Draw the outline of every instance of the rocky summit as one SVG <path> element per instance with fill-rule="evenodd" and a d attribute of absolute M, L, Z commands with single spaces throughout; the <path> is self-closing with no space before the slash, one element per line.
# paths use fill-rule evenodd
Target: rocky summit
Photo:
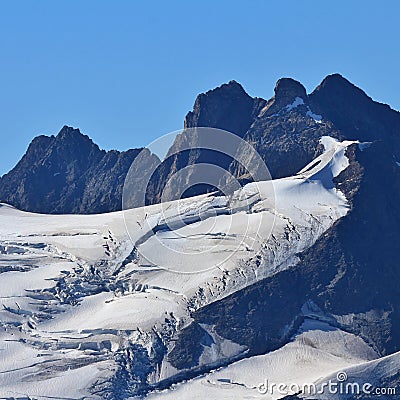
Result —
<path fill-rule="evenodd" d="M 26 153 L 15 167 L 0 179 L 0 199 L 21 209 L 29 211 L 45 213 L 98 213 L 114 211 L 121 209 L 122 189 L 125 177 L 136 156 L 140 153 L 141 149 L 134 149 L 123 152 L 112 150 L 107 152 L 101 149 L 87 136 L 83 134 L 77 129 L 64 126 L 56 136 L 37 136 L 29 146 Z"/>

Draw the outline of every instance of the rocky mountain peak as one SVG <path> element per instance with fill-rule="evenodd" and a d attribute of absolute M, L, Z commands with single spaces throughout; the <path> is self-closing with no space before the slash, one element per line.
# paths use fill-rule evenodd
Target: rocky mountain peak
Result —
<path fill-rule="evenodd" d="M 363 90 L 353 84 L 348 80 L 338 73 L 334 73 L 324 78 L 320 85 L 312 92 L 311 97 L 321 97 L 328 96 L 333 98 L 341 97 L 342 102 L 356 100 L 361 101 L 367 101 L 371 99 Z"/>
<path fill-rule="evenodd" d="M 25 154 L 16 166 L 0 179 L 0 199 L 21 209 L 45 213 L 97 213 L 121 209 L 122 188 L 127 171 L 135 158 L 139 153 L 141 149 L 132 149 L 123 153 L 116 151 L 107 152 L 101 149 L 87 136 L 72 127 L 64 126 L 56 136 L 49 136 L 41 135 L 33 139 Z"/>
<path fill-rule="evenodd" d="M 232 94 L 236 93 L 240 95 L 243 95 L 247 97 L 250 97 L 246 92 L 241 84 L 239 83 L 235 80 L 231 80 L 227 83 L 225 83 L 218 87 L 214 89 L 207 91 L 206 94 L 209 94 L 213 92 L 228 92 Z"/>
<path fill-rule="evenodd" d="M 57 137 L 61 137 L 60 138 L 77 135 L 84 135 L 80 132 L 79 128 L 75 128 L 65 125 L 64 125 L 57 135 Z"/>
<path fill-rule="evenodd" d="M 357 89 L 362 92 L 362 90 L 358 88 L 343 76 L 339 73 L 334 73 L 328 75 L 323 79 L 321 83 L 315 90 L 319 90 L 320 88 L 329 86 L 332 87 L 349 87 Z"/>
<path fill-rule="evenodd" d="M 196 99 L 200 100 L 207 97 L 214 96 L 220 96 L 225 95 L 234 96 L 238 96 L 246 98 L 251 98 L 246 92 L 241 84 L 234 80 L 230 80 L 228 83 L 224 83 L 217 87 L 213 89 L 209 90 L 205 93 L 201 93 Z"/>
<path fill-rule="evenodd" d="M 33 139 L 29 145 L 27 150 L 27 154 L 37 154 L 44 151 L 46 149 L 52 144 L 55 138 L 54 136 L 39 135 Z"/>
<path fill-rule="evenodd" d="M 79 129 L 64 125 L 55 138 L 55 144 L 58 148 L 58 146 L 67 146 L 71 148 L 76 148 L 80 150 L 85 149 L 95 151 L 100 151 L 99 147 L 86 135 L 82 134 Z"/>
<path fill-rule="evenodd" d="M 274 90 L 274 97 L 271 98 L 266 105 L 262 110 L 260 115 L 268 117 L 280 112 L 281 110 L 290 105 L 296 104 L 296 106 L 308 103 L 308 98 L 305 87 L 299 82 L 291 78 L 282 78 L 277 81 Z"/>
<path fill-rule="evenodd" d="M 254 99 L 246 93 L 242 86 L 238 82 L 231 80 L 230 82 L 208 91 L 197 96 L 194 104 L 193 111 L 189 112 L 186 116 L 184 124 L 185 128 L 202 127 L 210 127 L 223 129 L 241 136 L 246 132 L 254 119 L 254 114 L 258 112 L 257 107 L 259 107 L 260 99 Z M 266 102 L 262 99 L 261 102 Z"/>
<path fill-rule="evenodd" d="M 335 73 L 326 77 L 321 83 L 309 96 L 312 110 L 317 113 L 322 115 L 329 120 L 349 138 L 356 138 L 363 141 L 384 140 L 388 140 L 397 158 L 400 158 L 400 142 L 398 134 L 400 127 L 400 113 L 392 109 L 387 105 L 375 101 L 370 97 L 361 89 L 339 74 Z"/>
<path fill-rule="evenodd" d="M 284 105 L 290 104 L 298 97 L 306 101 L 307 97 L 306 89 L 304 87 L 301 83 L 291 78 L 282 78 L 277 81 L 274 91 L 275 95 L 275 102 Z"/>

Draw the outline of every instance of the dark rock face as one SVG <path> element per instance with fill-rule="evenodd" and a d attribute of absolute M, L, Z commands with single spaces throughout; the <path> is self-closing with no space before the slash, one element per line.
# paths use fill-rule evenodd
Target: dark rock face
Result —
<path fill-rule="evenodd" d="M 204 346 L 211 346 L 214 342 L 211 336 L 197 323 L 190 324 L 187 329 L 184 329 L 184 335 L 182 336 L 183 340 L 179 341 L 169 355 L 169 359 L 173 361 L 174 365 L 179 369 L 189 369 L 197 366 L 201 355 L 204 349 Z M 193 338 L 200 339 L 194 342 Z"/>
<path fill-rule="evenodd" d="M 135 149 L 124 152 L 113 151 L 107 152 L 102 150 L 85 135 L 81 134 L 79 130 L 64 126 L 57 136 L 39 136 L 33 140 L 24 156 L 15 168 L 1 178 L 0 183 L 0 200 L 9 203 L 23 210 L 46 213 L 96 213 L 112 211 L 121 209 L 122 188 L 126 174 L 131 164 L 141 149 Z"/>
<path fill-rule="evenodd" d="M 224 84 L 215 89 L 199 95 L 196 100 L 192 111 L 187 114 L 184 123 L 185 128 L 204 127 L 211 127 L 225 130 L 242 137 L 248 129 L 261 109 L 266 103 L 265 99 L 251 97 L 246 93 L 241 85 L 235 81 L 231 81 L 227 84 Z"/>
<path fill-rule="evenodd" d="M 374 101 L 360 89 L 338 74 L 327 76 L 321 83 L 309 96 L 311 104 L 316 113 L 321 113 L 323 117 L 332 122 L 336 127 L 342 131 L 347 138 L 363 141 L 383 140 L 394 145 L 394 150 L 398 157 L 400 149 L 399 135 L 400 129 L 400 112 L 391 109 L 388 105 L 380 103 Z"/>
<path fill-rule="evenodd" d="M 168 153 L 168 157 L 156 171 L 155 177 L 149 185 L 147 203 L 152 204 L 160 201 L 163 193 L 170 199 L 181 198 L 182 186 L 195 179 L 195 168 L 189 167 L 199 164 L 210 164 L 218 166 L 226 172 L 234 159 L 224 154 L 201 147 L 201 142 L 208 142 L 207 138 L 202 137 L 204 131 L 192 129 L 189 133 L 184 130 L 175 140 Z M 266 100 L 259 98 L 252 98 L 246 93 L 241 85 L 233 80 L 215 89 L 199 95 L 196 100 L 192 111 L 187 114 L 184 124 L 184 128 L 199 128 L 204 127 L 215 128 L 227 131 L 241 137 L 245 134 L 262 108 L 266 105 Z M 221 176 L 212 176 L 216 184 L 212 185 L 206 184 L 193 185 L 188 191 L 184 192 L 185 197 L 193 196 L 216 190 Z M 173 188 L 168 187 L 168 183 L 172 177 L 184 168 L 186 168 L 177 185 Z M 188 142 L 196 144 L 198 148 L 188 150 L 184 149 Z"/>
<path fill-rule="evenodd" d="M 264 160 L 273 178 L 279 178 L 292 175 L 296 173 L 315 158 L 319 153 L 319 139 L 323 136 L 328 135 L 339 139 L 343 139 L 343 135 L 330 123 L 316 123 L 313 118 L 306 116 L 307 111 L 305 104 L 297 107 L 288 113 L 273 116 L 261 115 L 253 124 L 245 136 L 245 140 L 251 143 Z M 235 162 L 230 168 L 231 171 L 234 176 L 240 176 Z"/>
<path fill-rule="evenodd" d="M 274 89 L 274 97 L 268 101 L 267 105 L 263 111 L 263 115 L 272 115 L 273 113 L 277 113 L 287 106 L 293 103 L 297 98 L 301 99 L 305 102 L 307 102 L 308 97 L 305 89 L 303 85 L 299 82 L 291 78 L 282 78 L 278 80 Z"/>
<path fill-rule="evenodd" d="M 314 120 L 312 111 L 309 104 L 309 98 L 304 87 L 298 82 L 290 78 L 282 78 L 277 83 L 275 89 L 275 95 L 260 112 L 243 138 L 248 142 L 251 143 L 263 159 L 268 167 L 273 178 L 278 178 L 295 174 L 315 157 L 319 151 L 318 145 L 320 137 L 326 135 L 342 139 L 341 133 L 328 121 L 321 123 Z M 240 176 L 239 168 L 236 163 L 232 163 L 230 170 L 234 176 Z"/>
<path fill-rule="evenodd" d="M 365 141 L 383 140 L 392 152 L 391 156 L 400 159 L 400 113 L 383 104 L 374 101 L 363 92 L 340 75 L 336 74 L 327 77 L 311 94 L 307 95 L 303 86 L 295 80 L 286 78 L 278 81 L 275 90 L 275 95 L 260 113 L 244 136 L 245 140 L 252 143 L 267 164 L 273 178 L 277 178 L 293 175 L 313 159 L 319 152 L 318 145 L 320 136 L 327 135 L 343 140 L 347 139 Z M 232 165 L 231 170 L 235 177 L 239 175 L 237 166 Z M 294 103 L 297 98 L 302 100 Z"/>

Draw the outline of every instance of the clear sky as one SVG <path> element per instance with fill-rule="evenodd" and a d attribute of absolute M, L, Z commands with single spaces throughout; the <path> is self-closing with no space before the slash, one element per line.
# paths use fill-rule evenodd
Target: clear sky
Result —
<path fill-rule="evenodd" d="M 120 1 L 84 0 L 12 1 L 0 1 L 0 175 L 8 171 L 21 157 L 32 138 L 39 134 L 56 134 L 64 124 L 78 127 L 104 149 L 125 149 L 144 146 L 161 135 L 181 128 L 185 114 L 190 110 L 197 94 L 233 79 L 239 81 L 251 96 L 271 98 L 276 80 L 286 75 L 300 80 L 310 92 L 328 73 L 339 72 L 366 91 L 374 99 L 388 103 L 394 108 L 400 109 L 400 1 L 324 1 L 311 0 L 259 1 L 210 0 L 194 1 Z"/>

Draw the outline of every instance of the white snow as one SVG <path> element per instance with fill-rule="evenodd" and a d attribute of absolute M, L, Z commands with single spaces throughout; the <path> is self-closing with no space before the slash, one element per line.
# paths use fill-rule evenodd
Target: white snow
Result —
<path fill-rule="evenodd" d="M 362 142 L 364 143 L 359 143 L 359 148 L 362 152 L 363 151 L 368 148 L 374 143 L 372 142 Z"/>
<path fill-rule="evenodd" d="M 399 396 L 399 389 L 398 384 L 399 380 L 398 376 L 400 369 L 400 351 L 393 354 L 370 361 L 343 368 L 336 373 L 330 374 L 319 379 L 315 383 L 320 394 L 323 391 L 325 393 L 317 395 L 320 400 L 353 400 L 357 392 L 342 390 L 338 390 L 338 393 L 331 393 L 326 388 L 322 387 L 323 383 L 331 381 L 337 383 L 341 382 L 338 378 L 338 373 L 343 377 L 343 387 L 346 388 L 346 384 L 352 385 L 357 384 L 361 394 L 368 395 L 364 398 L 374 398 L 397 399 Z M 316 396 L 304 396 L 305 399 L 312 400 Z M 366 388 L 367 392 L 362 391 Z"/>
<path fill-rule="evenodd" d="M 74 397 L 90 396 L 89 389 L 93 382 L 107 380 L 116 371 L 114 352 L 132 343 L 140 343 L 147 349 L 151 344 L 151 334 L 165 335 L 166 328 L 175 332 L 191 322 L 190 311 L 222 298 L 233 292 L 297 263 L 297 254 L 308 248 L 338 219 L 346 215 L 349 207 L 343 194 L 334 187 L 333 179 L 349 165 L 344 151 L 352 142 L 340 142 L 326 136 L 321 139 L 326 151 L 295 176 L 267 182 L 250 183 L 230 197 L 205 195 L 164 204 L 100 215 L 45 215 L 23 212 L 6 205 L 0 205 L 0 344 L 2 360 L 0 367 L 0 397 L 14 396 L 19 392 L 33 396 Z M 207 364 L 223 357 L 230 358 L 242 353 L 243 347 L 215 336 L 211 327 L 206 327 L 216 344 L 201 356 L 202 363 Z M 334 355 L 321 348 L 314 349 L 297 341 L 286 349 L 292 354 L 317 352 L 321 365 L 330 365 Z M 152 376 L 153 381 L 173 375 L 176 371 L 164 362 L 162 370 Z M 329 369 L 345 363 L 339 356 Z M 222 385 L 213 383 L 205 383 L 207 390 Z M 254 263 L 255 256 L 262 261 L 258 264 Z M 131 254 L 135 244 L 138 253 Z M 256 382 L 243 380 L 249 386 Z M 255 359 L 247 362 L 258 365 Z"/>
<path fill-rule="evenodd" d="M 296 97 L 293 102 L 285 107 L 286 111 L 288 111 L 288 112 L 297 107 L 304 104 L 304 100 L 302 98 L 298 97 Z"/>
<path fill-rule="evenodd" d="M 322 116 L 317 114 L 313 113 L 309 107 L 308 110 L 306 114 L 308 116 L 312 118 L 315 122 L 320 123 L 322 122 Z"/>
<path fill-rule="evenodd" d="M 171 389 L 151 394 L 148 398 L 152 400 L 187 399 L 200 400 L 206 398 L 210 398 L 222 400 L 239 399 L 278 399 L 293 393 L 289 390 L 291 385 L 297 385 L 312 384 L 320 378 L 350 367 L 377 358 L 377 354 L 361 339 L 351 334 L 333 328 L 325 323 L 314 320 L 306 320 L 301 328 L 302 332 L 293 341 L 279 349 L 264 355 L 247 358 L 190 381 L 175 385 Z M 266 381 L 271 389 L 271 384 L 282 384 L 286 385 L 287 394 L 279 393 L 277 389 L 264 393 Z"/>

